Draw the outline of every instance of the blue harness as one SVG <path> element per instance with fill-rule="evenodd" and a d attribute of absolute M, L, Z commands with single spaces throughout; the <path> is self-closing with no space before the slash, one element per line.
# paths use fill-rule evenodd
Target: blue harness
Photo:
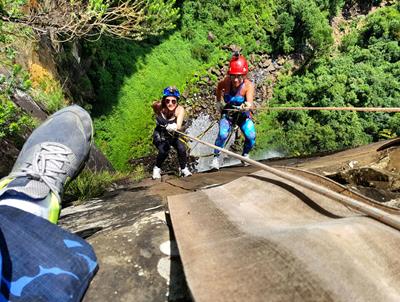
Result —
<path fill-rule="evenodd" d="M 229 92 L 230 93 L 224 94 L 224 100 L 226 104 L 223 109 L 236 109 L 241 105 L 246 102 L 246 96 L 242 96 L 240 93 L 244 85 L 244 81 L 237 89 L 236 91 L 231 88 Z M 226 117 L 228 119 L 237 123 L 243 122 L 246 118 L 250 118 L 250 112 L 248 111 L 244 112 L 240 112 L 227 110 L 223 110 L 222 113 L 222 117 Z"/>

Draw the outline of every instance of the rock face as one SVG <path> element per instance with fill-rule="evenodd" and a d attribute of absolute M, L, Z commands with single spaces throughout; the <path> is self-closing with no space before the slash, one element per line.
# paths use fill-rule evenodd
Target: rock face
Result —
<path fill-rule="evenodd" d="M 204 187 L 218 185 L 254 171 L 253 167 L 239 168 L 235 167 L 219 173 L 197 174 L 187 179 L 180 179 L 169 175 L 163 176 L 162 181 L 145 180 L 138 184 L 130 185 L 108 193 L 100 198 L 63 209 L 59 222 L 61 227 L 73 232 L 86 239 L 93 247 L 98 258 L 100 268 L 89 288 L 83 301 L 87 302 L 102 301 L 135 301 L 139 302 L 156 301 L 191 301 L 175 240 L 173 231 L 171 227 L 166 204 L 166 196 L 185 193 Z"/>
<path fill-rule="evenodd" d="M 248 59 L 250 67 L 248 78 L 255 84 L 256 90 L 254 101 L 256 108 L 266 103 L 272 96 L 272 90 L 278 74 L 285 68 L 289 71 L 297 68 L 304 61 L 303 57 L 299 55 L 272 57 L 267 54 L 259 56 L 250 55 Z M 207 114 L 214 119 L 219 119 L 219 113 L 216 109 L 215 100 L 215 91 L 218 81 L 222 80 L 227 73 L 228 62 L 224 65 L 216 66 L 210 68 L 205 76 L 200 77 L 196 83 L 188 86 L 187 90 L 183 94 L 186 99 L 186 103 L 190 118 L 196 118 L 200 113 Z M 226 48 L 231 50 L 233 46 Z"/>
<path fill-rule="evenodd" d="M 61 225 L 87 238 L 95 250 L 99 261 L 100 268 L 97 274 L 85 296 L 84 301 L 165 301 L 184 301 L 188 296 L 185 280 L 175 244 L 166 221 L 163 202 L 161 196 L 148 195 L 145 190 L 131 190 L 123 191 L 116 191 L 114 196 L 106 196 L 101 199 L 93 200 L 84 205 L 65 209 L 60 219 Z"/>
<path fill-rule="evenodd" d="M 14 103 L 24 111 L 24 112 L 40 121 L 44 121 L 47 118 L 48 114 L 44 109 L 45 108 L 40 107 L 28 94 L 20 90 L 16 90 L 14 94 L 11 98 Z"/>
<path fill-rule="evenodd" d="M 256 187 L 250 186 L 240 191 L 240 182 L 236 185 L 230 181 L 257 171 L 255 167 L 237 167 L 222 168 L 219 172 L 200 173 L 188 178 L 177 178 L 170 175 L 163 175 L 162 181 L 145 180 L 137 184 L 132 184 L 108 193 L 103 197 L 63 209 L 61 214 L 60 223 L 62 227 L 87 239 L 93 246 L 99 261 L 100 269 L 91 284 L 84 299 L 85 302 L 98 301 L 191 301 L 191 296 L 185 282 L 186 278 L 175 243 L 175 235 L 171 227 L 166 205 L 166 197 L 193 192 L 190 196 L 202 193 L 208 188 L 215 188 L 207 191 L 217 203 L 222 202 L 224 196 L 228 196 L 225 200 L 230 207 L 240 209 L 240 215 L 225 224 L 227 230 L 233 221 L 242 222 L 243 215 L 256 215 L 255 219 L 250 219 L 254 225 L 254 230 L 258 230 L 259 224 L 273 223 L 278 215 L 282 205 L 282 201 L 272 202 L 276 196 L 270 192 L 280 186 L 273 184 L 271 190 L 253 199 L 247 198 L 245 202 L 239 202 L 244 195 L 254 193 Z M 331 176 L 341 172 L 350 174 L 359 170 L 380 171 L 380 173 L 366 173 L 362 176 L 383 180 L 391 180 L 385 174 L 394 176 L 400 170 L 399 159 L 400 155 L 399 140 L 395 140 L 388 143 L 382 142 L 317 158 L 294 158 L 270 160 L 263 162 L 269 165 L 292 166 L 326 176 Z M 251 207 L 246 208 L 247 203 L 260 201 L 267 196 L 271 197 L 264 203 L 274 205 L 277 215 L 270 219 L 260 219 L 257 212 Z M 195 255 L 206 248 L 199 240 L 200 236 L 208 245 L 204 224 L 198 224 L 199 232 L 190 238 L 197 247 L 193 251 Z M 241 274 L 236 274 L 230 265 L 240 260 L 251 262 L 254 258 L 244 256 L 240 258 L 228 258 L 235 254 L 228 252 L 221 257 L 221 262 L 240 278 Z M 182 211 L 191 226 L 195 226 L 196 220 L 200 218 L 207 220 L 206 216 L 192 210 Z M 299 211 L 293 209 L 292 205 L 288 205 L 284 214 L 291 210 L 296 216 L 301 210 L 310 212 L 310 217 L 320 213 L 302 201 Z M 239 241 L 225 241 L 220 247 L 231 246 L 233 252 L 241 243 L 244 249 L 251 245 L 243 244 L 242 236 Z M 279 289 L 287 283 L 286 276 L 294 276 L 291 270 L 282 276 L 282 280 L 271 278 Z M 200 200 L 179 197 L 184 205 L 200 206 Z M 293 252 L 303 251 L 304 247 L 294 248 L 293 241 L 298 243 L 307 242 L 290 239 L 287 243 L 287 248 L 293 248 Z M 360 192 L 367 187 L 359 184 L 346 184 Z M 339 251 L 336 264 L 342 263 L 343 252 Z M 314 253 L 314 247 L 311 242 L 307 247 L 309 253 Z M 278 274 L 289 267 L 282 261 L 282 270 L 273 272 Z M 270 264 L 274 266 L 276 262 L 264 260 L 260 265 Z M 201 274 L 208 274 L 201 262 L 197 262 L 202 269 Z M 311 291 L 307 296 L 319 294 L 313 286 Z M 219 212 L 211 218 L 227 218 Z M 285 255 L 274 250 L 271 257 Z M 297 265 L 297 269 L 305 263 L 301 260 Z M 218 275 L 213 275 L 217 282 L 221 281 Z M 344 235 L 351 234 L 346 226 Z M 394 205 L 387 199 L 384 205 Z M 300 274 L 298 280 L 303 280 L 304 274 Z M 379 238 L 373 236 L 365 235 L 365 238 Z M 307 240 L 314 238 L 307 233 Z M 251 176 L 254 183 L 258 177 Z M 371 262 L 376 266 L 376 257 Z M 309 257 L 306 259 L 320 259 L 317 257 Z M 313 223 L 313 229 L 324 230 L 316 227 Z M 214 192 L 220 192 L 219 199 Z M 260 243 L 259 237 L 254 243 Z M 260 189 L 266 190 L 263 184 Z M 354 248 L 353 244 L 346 248 Z M 249 268 L 257 268 L 253 264 Z M 291 191 L 292 198 L 296 195 Z M 227 183 L 231 183 L 226 186 L 220 186 Z M 358 282 L 358 277 L 352 281 Z M 251 292 L 247 291 L 252 299 Z M 233 233 L 226 231 L 228 235 Z"/>
<path fill-rule="evenodd" d="M 4 140 L 1 140 L 0 159 L 0 178 L 1 178 L 7 175 L 11 170 L 16 159 L 17 159 L 19 152 L 14 143 L 8 140 L 2 139 Z"/>

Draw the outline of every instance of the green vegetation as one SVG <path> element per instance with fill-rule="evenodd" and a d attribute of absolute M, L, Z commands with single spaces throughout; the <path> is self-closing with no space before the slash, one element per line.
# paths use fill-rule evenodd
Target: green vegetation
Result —
<path fill-rule="evenodd" d="M 20 65 L 13 63 L 16 55 L 16 50 L 11 46 L 14 40 L 13 36 L 7 35 L 2 32 L 5 28 L 10 29 L 10 27 L 0 23 L 0 42 L 4 47 L 0 47 L 0 57 L 4 66 L 8 68 L 10 74 L 0 74 L 0 140 L 5 139 L 14 141 L 19 144 L 21 139 L 28 130 L 34 127 L 35 123 L 32 118 L 25 114 L 18 108 L 14 104 L 10 99 L 10 96 L 14 93 L 15 89 L 28 90 L 31 86 L 31 82 L 28 73 L 22 69 Z"/>
<path fill-rule="evenodd" d="M 0 139 L 14 139 L 25 134 L 28 129 L 34 126 L 32 118 L 24 114 L 10 101 L 2 94 L 0 94 Z"/>
<path fill-rule="evenodd" d="M 400 107 L 400 49 L 399 45 L 400 35 L 400 13 L 395 7 L 386 7 L 379 10 L 365 19 L 363 27 L 359 30 L 355 29 L 347 36 L 343 40 L 339 53 L 332 56 L 325 55 L 315 61 L 309 69 L 302 74 L 294 75 L 282 75 L 274 91 L 273 104 L 292 106 L 336 106 L 377 107 Z M 293 155 L 340 149 L 364 144 L 395 133 L 400 134 L 399 121 L 399 114 L 314 111 L 310 112 L 282 112 L 261 116 L 257 128 L 275 129 L 264 135 L 261 129 L 259 148 L 273 145 Z"/>
<path fill-rule="evenodd" d="M 325 50 L 332 44 L 331 31 L 325 11 L 331 9 L 335 11 L 342 5 L 341 1 L 329 1 L 329 5 L 323 2 L 319 6 L 316 1 L 310 0 L 277 1 L 271 0 L 267 1 L 231 0 L 222 2 L 214 0 L 215 1 L 184 1 L 182 11 L 182 36 L 192 41 L 192 56 L 204 62 L 216 63 L 227 56 L 223 48 L 230 45 L 236 45 L 243 49 L 244 54 L 276 53 L 281 52 L 288 53 L 302 51 L 314 53 Z"/>
<path fill-rule="evenodd" d="M 50 112 L 53 112 L 63 107 L 66 103 L 61 85 L 46 72 L 43 68 L 35 65 L 35 70 L 31 70 L 31 73 L 23 69 L 21 65 L 16 63 L 18 53 L 25 45 L 26 41 L 33 38 L 32 32 L 29 28 L 10 22 L 0 22 L 0 58 L 3 66 L 9 73 L 5 72 L 0 75 L 0 82 L 1 88 L 0 93 L 2 112 L 10 112 L 11 105 L 10 98 L 16 89 L 28 92 L 32 92 L 32 96 Z M 23 132 L 30 127 L 34 127 L 34 122 L 15 107 L 10 115 L 10 120 L 6 120 L 6 124 L 13 127 L 14 131 L 1 131 L 10 135 L 17 132 L 17 128 Z M 0 2 L 0 14 L 6 14 L 10 17 L 18 18 L 23 15 L 21 7 L 26 4 L 26 0 L 14 1 L 4 0 Z"/>
<path fill-rule="evenodd" d="M 126 77 L 121 86 L 118 97 L 118 103 L 109 115 L 100 117 L 95 120 L 96 136 L 96 142 L 105 153 L 117 169 L 127 169 L 128 159 L 143 156 L 152 152 L 152 133 L 155 123 L 152 117 L 151 103 L 155 100 L 160 99 L 162 91 L 167 85 L 176 85 L 179 89 L 184 90 L 186 80 L 193 72 L 199 68 L 199 63 L 190 56 L 190 43 L 186 42 L 178 35 L 173 35 L 156 47 L 149 53 L 136 60 L 134 67 L 136 71 L 131 77 Z M 129 61 L 130 57 L 126 56 L 115 56 L 113 61 L 109 62 L 111 70 L 119 70 L 124 61 Z M 105 87 L 109 87 L 108 80 L 112 83 L 111 74 L 105 72 L 99 80 Z M 137 54 L 133 52 L 129 54 L 133 62 Z M 112 88 L 105 91 L 111 92 Z"/>
<path fill-rule="evenodd" d="M 32 65 L 30 72 L 31 72 L 30 76 L 32 83 L 31 96 L 38 102 L 42 104 L 46 108 L 49 113 L 52 113 L 66 106 L 67 106 L 68 102 L 64 95 L 63 87 L 60 85 L 59 81 L 55 79 L 44 69 L 38 65 Z"/>
<path fill-rule="evenodd" d="M 145 2 L 144 18 L 137 32 L 111 32 L 104 29 L 107 36 L 93 42 L 83 42 L 82 58 L 90 60 L 89 72 L 80 81 L 78 90 L 94 91 L 97 97 L 87 105 L 95 118 L 96 142 L 118 170 L 129 170 L 129 160 L 154 153 L 150 137 L 155 126 L 150 104 L 160 97 L 162 89 L 168 85 L 174 85 L 192 95 L 196 92 L 208 68 L 225 64 L 233 47 L 240 48 L 244 54 L 257 61 L 260 55 L 267 53 L 271 56 L 301 54 L 305 59 L 301 68 L 292 74 L 289 67 L 283 69 L 274 88 L 274 95 L 269 104 L 283 106 L 400 106 L 399 59 L 400 19 L 399 4 L 394 1 L 384 1 L 391 6 L 378 9 L 367 17 L 357 17 L 351 22 L 339 19 L 339 26 L 334 18 L 343 8 L 351 15 L 350 7 L 357 3 L 365 12 L 381 0 L 268 0 L 186 1 L 160 0 Z M 313 111 L 305 112 L 265 112 L 257 115 L 257 147 L 260 152 L 272 146 L 289 154 L 305 154 L 354 146 L 389 137 L 400 133 L 400 114 Z M 65 105 L 62 86 L 45 77 L 39 81 L 32 77 L 26 77 L 18 65 L 13 65 L 14 50 L 10 45 L 10 22 L 1 22 L 0 27 L 0 42 L 4 45 L 1 56 L 8 57 L 10 70 L 14 70 L 19 76 L 0 79 L 4 84 L 6 80 L 12 83 L 8 87 L 21 87 L 26 90 L 32 87 L 39 90 L 34 97 L 42 99 L 51 112 Z M 105 15 L 110 8 L 115 8 L 118 2 L 102 0 L 68 1 L 59 9 L 66 9 L 77 6 L 78 12 L 91 13 L 94 20 Z M 0 0 L 0 15 L 6 18 L 12 17 L 21 20 L 26 17 L 19 9 L 26 1 Z M 352 28 L 348 34 L 340 39 L 340 45 L 334 45 L 331 23 L 340 27 L 342 34 Z M 103 31 L 93 28 L 89 32 L 97 37 Z M 79 33 L 64 33 L 64 37 L 79 36 Z M 210 78 L 213 86 L 218 79 L 213 74 Z M 47 18 L 55 11 L 49 8 Z M 182 100 L 186 106 L 194 105 Z M 115 25 L 122 25 L 120 18 Z M 124 40 L 120 37 L 132 39 L 137 41 Z M 151 38 L 137 42 L 146 36 Z M 152 35 L 164 34 L 156 38 Z M 54 20 L 55 24 L 63 20 Z"/>
<path fill-rule="evenodd" d="M 97 100 L 93 105 L 93 111 L 97 117 L 95 122 L 96 132 L 96 142 L 117 169 L 127 169 L 129 159 L 146 155 L 152 152 L 151 135 L 154 125 L 150 104 L 154 99 L 158 99 L 163 88 L 174 83 L 181 91 L 190 82 L 191 93 L 196 89 L 195 84 L 207 68 L 216 64 L 224 64 L 231 51 L 225 50 L 228 45 L 234 44 L 242 48 L 245 54 L 278 53 L 282 51 L 286 53 L 303 51 L 312 56 L 326 51 L 332 43 L 331 32 L 326 12 L 319 9 L 324 6 L 312 0 L 270 1 L 229 0 L 223 3 L 219 1 L 183 1 L 181 9 L 181 25 L 178 32 L 160 42 L 138 44 L 104 39 L 86 48 L 86 55 L 96 57 L 96 61 L 88 77 L 96 90 Z"/>
<path fill-rule="evenodd" d="M 113 183 L 126 179 L 130 177 L 130 175 L 122 173 L 111 173 L 106 171 L 100 172 L 91 172 L 90 170 L 84 169 L 79 175 L 78 177 L 69 183 L 64 194 L 68 197 L 78 201 L 78 203 L 89 199 L 98 197 L 105 193 L 107 189 L 109 189 Z"/>

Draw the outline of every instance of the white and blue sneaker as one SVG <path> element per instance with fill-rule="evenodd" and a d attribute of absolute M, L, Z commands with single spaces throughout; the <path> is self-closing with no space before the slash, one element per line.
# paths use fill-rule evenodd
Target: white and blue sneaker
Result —
<path fill-rule="evenodd" d="M 183 177 L 187 177 L 192 176 L 192 174 L 188 167 L 186 167 L 180 171 L 180 175 Z"/>
<path fill-rule="evenodd" d="M 154 166 L 153 170 L 152 179 L 156 180 L 157 179 L 161 179 L 161 169 L 159 167 L 155 166 Z"/>
<path fill-rule="evenodd" d="M 214 157 L 211 163 L 210 168 L 214 170 L 218 170 L 220 169 L 219 156 L 214 156 Z"/>
<path fill-rule="evenodd" d="M 243 166 L 249 166 L 250 164 L 245 161 L 241 161 Z M 242 156 L 247 159 L 250 159 L 249 154 L 243 154 Z"/>
<path fill-rule="evenodd" d="M 15 207 L 42 217 L 54 223 L 57 222 L 61 208 L 61 198 L 66 182 L 76 177 L 82 168 L 88 157 L 91 146 L 93 134 L 93 125 L 89 114 L 81 107 L 74 105 L 60 110 L 48 118 L 44 123 L 34 130 L 25 143 L 18 157 L 10 174 L 0 181 L 0 205 L 5 205 Z"/>

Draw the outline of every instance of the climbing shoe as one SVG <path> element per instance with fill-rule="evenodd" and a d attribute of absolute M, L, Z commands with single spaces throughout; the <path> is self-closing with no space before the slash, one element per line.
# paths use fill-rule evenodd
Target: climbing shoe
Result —
<path fill-rule="evenodd" d="M 153 170 L 152 179 L 161 179 L 161 169 L 159 167 L 155 166 L 154 166 Z"/>
<path fill-rule="evenodd" d="M 245 161 L 241 161 L 243 166 L 249 166 L 250 164 Z M 247 159 L 250 159 L 249 154 L 243 154 L 242 156 Z"/>
<path fill-rule="evenodd" d="M 181 170 L 181 176 L 184 177 L 188 177 L 192 175 L 192 174 L 188 168 L 186 166 L 185 168 Z"/>
<path fill-rule="evenodd" d="M 220 166 L 219 161 L 219 156 L 214 156 L 214 157 L 210 166 L 212 168 L 210 169 L 219 170 Z"/>

